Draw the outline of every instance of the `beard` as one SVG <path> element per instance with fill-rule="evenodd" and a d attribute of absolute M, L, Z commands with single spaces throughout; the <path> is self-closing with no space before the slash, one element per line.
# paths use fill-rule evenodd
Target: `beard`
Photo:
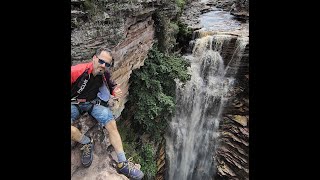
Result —
<path fill-rule="evenodd" d="M 102 75 L 104 72 L 100 70 L 100 71 L 97 72 L 97 75 Z"/>
<path fill-rule="evenodd" d="M 105 69 L 99 68 L 97 74 L 98 75 L 102 75 L 105 71 Z"/>
<path fill-rule="evenodd" d="M 99 67 L 98 67 L 95 72 L 97 72 L 94 74 L 99 75 L 105 74 L 103 73 L 107 70 L 105 68 Z"/>

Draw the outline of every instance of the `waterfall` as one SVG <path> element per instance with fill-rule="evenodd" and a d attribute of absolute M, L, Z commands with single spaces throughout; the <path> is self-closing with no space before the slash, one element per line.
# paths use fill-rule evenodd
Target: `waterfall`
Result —
<path fill-rule="evenodd" d="M 235 75 L 243 52 L 248 41 L 248 37 L 244 38 L 230 35 L 218 34 L 214 35 L 208 35 L 196 39 L 191 55 L 184 57 L 192 63 L 189 71 L 192 76 L 190 81 L 183 85 L 177 81 L 176 98 L 176 110 L 173 118 L 169 125 L 169 129 L 166 135 L 166 158 L 168 165 L 166 179 L 173 180 L 202 180 L 213 179 L 216 172 L 215 151 L 217 146 L 218 130 L 220 117 L 224 107 L 230 96 L 230 90 L 235 82 L 234 76 L 227 76 L 227 74 Z M 229 44 L 231 38 L 237 38 L 236 43 L 231 59 L 225 62 L 221 55 L 224 47 Z"/>

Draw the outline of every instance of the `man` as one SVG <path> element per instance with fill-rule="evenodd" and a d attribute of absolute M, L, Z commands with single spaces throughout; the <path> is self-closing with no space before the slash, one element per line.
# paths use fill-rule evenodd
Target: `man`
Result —
<path fill-rule="evenodd" d="M 116 126 L 116 122 L 113 117 L 113 115 L 108 105 L 108 101 L 113 98 L 117 98 L 121 97 L 122 93 L 121 89 L 110 79 L 110 74 L 109 69 L 113 60 L 110 49 L 106 48 L 98 48 L 91 62 L 71 66 L 71 123 L 84 113 L 87 112 L 99 122 L 99 124 L 107 129 L 109 133 L 109 139 L 117 154 L 118 160 L 118 171 L 129 178 L 136 179 L 142 179 L 144 175 L 133 163 L 127 160 L 124 152 L 121 138 Z M 71 139 L 84 145 L 80 148 L 83 150 L 81 161 L 85 168 L 91 165 L 93 158 L 93 139 L 83 134 L 75 127 L 71 125 Z"/>

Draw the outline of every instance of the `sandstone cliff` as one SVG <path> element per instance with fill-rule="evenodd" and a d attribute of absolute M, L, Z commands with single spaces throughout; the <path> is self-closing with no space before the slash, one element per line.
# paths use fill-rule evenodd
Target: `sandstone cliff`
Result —
<path fill-rule="evenodd" d="M 113 50 L 113 56 L 115 60 L 114 67 L 111 69 L 112 73 L 112 78 L 118 84 L 120 84 L 124 95 L 119 104 L 118 108 L 113 111 L 117 118 L 123 109 L 128 93 L 130 73 L 134 70 L 142 66 L 149 50 L 153 45 L 155 32 L 152 14 L 162 5 L 162 1 L 156 0 L 126 1 L 111 1 L 71 0 L 72 9 L 71 14 L 72 18 L 71 47 L 71 64 L 90 61 L 94 53 L 96 48 L 103 46 Z M 71 170 L 71 175 L 72 179 L 128 179 L 118 174 L 112 164 L 116 158 L 113 150 L 107 138 L 108 134 L 106 130 L 99 127 L 93 119 L 86 114 L 76 124 L 83 132 L 93 137 L 95 141 L 94 160 L 91 166 L 86 169 L 81 166 L 79 145 L 73 143 L 71 153 L 72 157 L 71 161 L 72 165 Z"/>

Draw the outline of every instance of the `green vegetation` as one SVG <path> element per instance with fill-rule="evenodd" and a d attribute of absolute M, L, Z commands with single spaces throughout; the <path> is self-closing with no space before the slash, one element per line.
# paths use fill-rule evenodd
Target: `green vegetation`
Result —
<path fill-rule="evenodd" d="M 191 40 L 192 33 L 187 27 L 178 21 L 170 18 L 166 11 L 160 10 L 153 14 L 153 18 L 155 22 L 155 33 L 157 41 L 149 51 L 147 59 L 145 59 L 144 64 L 141 68 L 133 71 L 130 78 L 130 90 L 126 107 L 122 113 L 121 123 L 118 123 L 119 129 L 123 142 L 124 149 L 128 157 L 132 157 L 135 162 L 141 164 L 141 169 L 145 174 L 144 180 L 155 179 L 157 168 L 156 160 L 157 156 L 157 150 L 170 121 L 175 111 L 176 101 L 175 93 L 177 80 L 184 83 L 190 79 L 190 75 L 186 69 L 191 65 L 179 55 L 179 49 L 187 45 L 189 37 Z M 180 12 L 184 7 L 186 1 L 182 0 L 175 1 L 171 0 L 170 5 L 176 5 L 180 8 Z M 186 43 L 182 45 L 178 44 L 181 42 Z M 181 12 L 177 15 L 180 16 Z"/>
<path fill-rule="evenodd" d="M 157 172 L 156 159 L 156 151 L 154 147 L 157 143 L 161 141 L 162 137 L 175 110 L 175 93 L 176 85 L 175 80 L 178 79 L 182 82 L 186 82 L 190 79 L 190 75 L 187 72 L 188 63 L 179 56 L 171 55 L 166 55 L 158 50 L 157 46 L 155 44 L 148 54 L 148 57 L 145 61 L 144 65 L 139 69 L 133 71 L 130 81 L 130 90 L 128 100 L 126 104 L 126 108 L 123 112 L 123 117 L 130 118 L 130 125 L 125 125 L 125 123 L 119 123 L 119 130 L 124 144 L 124 148 L 128 156 L 133 157 L 134 161 L 140 164 L 146 176 L 145 179 L 153 179 Z M 144 142 L 149 142 L 147 143 L 142 143 L 141 135 L 148 137 Z"/>
<path fill-rule="evenodd" d="M 146 144 L 142 146 L 140 151 L 142 155 L 142 159 L 140 160 L 141 168 L 142 171 L 145 172 L 145 179 L 154 179 L 155 176 L 157 172 L 157 166 L 155 158 L 154 158 L 156 154 L 155 153 L 153 146 L 150 144 Z"/>
<path fill-rule="evenodd" d="M 184 0 L 176 0 L 176 3 L 177 5 L 180 9 L 180 11 L 183 11 L 184 7 L 186 3 L 186 1 Z"/>
<path fill-rule="evenodd" d="M 176 24 L 172 23 L 171 22 L 171 21 L 165 13 L 166 12 L 158 11 L 153 15 L 154 22 L 155 20 L 156 28 L 155 35 L 158 41 L 158 45 L 159 51 L 160 51 L 166 54 L 170 54 L 173 50 L 176 45 L 176 37 L 178 33 L 179 28 L 177 28 Z"/>
<path fill-rule="evenodd" d="M 83 4 L 84 6 L 84 10 L 89 14 L 87 15 L 91 18 L 96 14 L 98 10 L 98 6 L 97 6 L 96 2 L 95 2 L 92 0 L 85 0 Z"/>
<path fill-rule="evenodd" d="M 189 46 L 189 43 L 192 39 L 192 35 L 193 31 L 186 26 L 186 25 L 179 21 L 178 20 L 177 25 L 179 28 L 176 40 L 177 42 L 177 46 L 175 48 L 176 51 L 181 51 L 182 54 L 186 53 L 187 50 Z"/>
<path fill-rule="evenodd" d="M 141 169 L 144 173 L 145 174 L 144 179 L 154 179 L 155 176 L 157 172 L 156 158 L 155 160 L 156 154 L 155 149 L 152 145 L 152 142 L 148 143 L 142 143 L 142 142 L 131 128 L 131 127 L 120 123 L 118 126 L 119 126 L 119 131 L 121 135 L 123 143 L 123 148 L 125 149 L 127 158 L 132 157 L 134 163 L 137 163 L 141 165 Z"/>
<path fill-rule="evenodd" d="M 192 39 L 192 30 L 189 28 L 177 18 L 180 16 L 179 12 L 176 18 L 170 19 L 166 13 L 166 12 L 161 11 L 157 11 L 153 16 L 156 26 L 155 33 L 156 39 L 157 37 L 159 51 L 160 51 L 166 54 L 179 53 L 186 53 L 187 49 L 188 49 L 189 43 Z"/>
<path fill-rule="evenodd" d="M 138 130 L 152 135 L 155 139 L 159 139 L 167 126 L 167 123 L 175 109 L 175 90 L 176 86 L 175 79 L 178 79 L 182 82 L 189 80 L 190 76 L 187 72 L 187 67 L 190 65 L 180 57 L 171 55 L 171 57 L 162 53 L 154 46 L 150 51 L 143 67 L 138 70 L 133 71 L 131 78 L 129 101 L 133 108 L 133 125 Z"/>

